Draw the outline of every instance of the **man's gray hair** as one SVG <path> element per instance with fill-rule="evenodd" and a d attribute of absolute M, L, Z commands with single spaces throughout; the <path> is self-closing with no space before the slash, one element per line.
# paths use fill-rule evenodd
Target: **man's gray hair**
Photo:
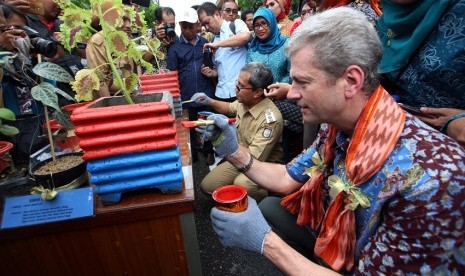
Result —
<path fill-rule="evenodd" d="M 347 7 L 340 7 L 331 9 L 311 16 L 302 22 L 301 26 L 298 27 L 291 37 L 286 50 L 287 55 L 291 57 L 300 49 L 306 46 L 310 46 L 314 52 L 313 53 L 314 66 L 326 72 L 335 79 L 341 77 L 345 69 L 352 65 L 357 65 L 361 67 L 365 74 L 365 81 L 362 89 L 369 94 L 376 88 L 379 83 L 378 67 L 382 52 L 381 44 L 375 29 L 363 13 Z"/>
<path fill-rule="evenodd" d="M 255 91 L 258 88 L 266 88 L 270 85 L 273 84 L 274 80 L 273 75 L 271 70 L 266 64 L 259 62 L 250 62 L 245 65 L 241 70 L 241 72 L 248 72 L 250 75 L 249 82 L 252 86 Z"/>

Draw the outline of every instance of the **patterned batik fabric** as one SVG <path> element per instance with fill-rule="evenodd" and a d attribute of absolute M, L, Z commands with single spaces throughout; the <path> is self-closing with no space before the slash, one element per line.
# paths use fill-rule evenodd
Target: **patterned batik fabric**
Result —
<path fill-rule="evenodd" d="M 456 5 L 443 15 L 437 27 L 432 32 L 423 44 L 416 55 L 412 57 L 404 72 L 396 71 L 384 74 L 388 81 L 396 83 L 399 89 L 394 91 L 388 91 L 392 94 L 399 94 L 401 102 L 413 106 L 446 107 L 465 109 L 465 4 L 465 0 L 460 0 Z M 378 33 L 382 37 L 386 35 L 382 33 Z"/>
<path fill-rule="evenodd" d="M 371 206 L 365 209 L 358 207 L 355 212 L 356 230 L 355 266 L 352 273 L 365 275 L 390 274 L 432 274 L 449 275 L 465 271 L 465 220 L 465 152 L 455 141 L 429 127 L 413 116 L 407 113 L 405 127 L 397 144 L 378 173 L 364 183 L 358 186 L 370 199 Z M 321 151 L 327 132 L 327 127 L 323 125 L 315 144 L 287 165 L 287 169 L 292 178 L 302 183 L 308 180 L 308 175 L 304 174 L 305 169 L 314 165 L 311 158 L 316 150 Z M 336 140 L 335 158 L 331 169 L 326 172 L 326 177 L 340 173 L 344 166 L 345 154 L 350 140 L 343 133 L 338 133 Z M 325 179 L 323 195 L 327 206 L 331 201 Z"/>

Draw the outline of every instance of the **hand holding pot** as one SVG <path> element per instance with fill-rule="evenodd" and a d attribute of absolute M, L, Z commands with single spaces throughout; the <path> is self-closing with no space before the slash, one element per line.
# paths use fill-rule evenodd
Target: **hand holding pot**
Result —
<path fill-rule="evenodd" d="M 263 246 L 266 235 L 270 232 L 271 228 L 266 221 L 258 207 L 256 201 L 252 198 L 248 196 L 248 208 L 243 212 L 236 213 L 218 210 L 216 207 L 211 210 L 211 218 L 213 229 L 219 236 L 221 243 L 225 246 L 239 247 L 245 249 L 257 252 L 263 254 Z"/>

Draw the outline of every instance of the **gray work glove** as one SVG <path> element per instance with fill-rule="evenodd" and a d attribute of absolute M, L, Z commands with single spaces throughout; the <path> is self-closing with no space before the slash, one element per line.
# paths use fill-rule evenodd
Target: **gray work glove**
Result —
<path fill-rule="evenodd" d="M 248 208 L 243 212 L 236 213 L 223 211 L 216 208 L 211 209 L 211 218 L 213 229 L 219 236 L 221 243 L 225 246 L 238 247 L 263 254 L 263 249 L 265 237 L 269 232 L 271 228 L 266 221 L 258 207 L 256 201 L 252 198 L 248 196 Z"/>
<path fill-rule="evenodd" d="M 191 98 L 192 101 L 200 105 L 209 105 L 211 101 L 211 98 L 206 95 L 205 93 L 199 92 L 200 93 L 195 93 Z"/>
<path fill-rule="evenodd" d="M 196 132 L 200 133 L 200 135 L 203 141 L 211 140 L 216 153 L 221 158 L 227 157 L 233 155 L 238 151 L 239 147 L 237 137 L 237 131 L 236 127 L 234 123 L 228 123 L 228 117 L 221 114 L 215 114 L 208 116 L 207 120 L 214 120 L 215 125 L 210 125 L 206 127 L 202 126 L 196 128 Z"/>

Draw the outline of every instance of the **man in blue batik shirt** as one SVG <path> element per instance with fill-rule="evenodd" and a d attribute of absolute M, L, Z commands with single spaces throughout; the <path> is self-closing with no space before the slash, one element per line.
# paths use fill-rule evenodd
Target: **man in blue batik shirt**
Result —
<path fill-rule="evenodd" d="M 211 80 L 200 72 L 203 62 L 203 47 L 207 40 L 201 37 L 197 32 L 199 25 L 197 12 L 190 7 L 179 15 L 179 22 L 181 29 L 181 35 L 169 49 L 167 59 L 167 68 L 172 71 L 177 70 L 179 74 L 179 79 L 182 101 L 189 100 L 196 92 L 202 92 L 211 97 L 213 97 L 215 91 L 215 87 Z M 189 116 L 189 120 L 196 120 L 198 111 L 209 111 L 208 107 L 200 106 L 195 106 L 195 104 L 187 103 L 182 106 L 188 109 Z M 208 160 L 212 161 L 213 155 L 213 150 L 209 142 L 210 146 L 204 145 L 203 151 L 206 155 Z M 195 146 L 192 146 L 192 154 L 195 161 L 197 155 Z M 195 133 L 192 129 L 191 134 L 191 141 L 195 142 Z"/>

